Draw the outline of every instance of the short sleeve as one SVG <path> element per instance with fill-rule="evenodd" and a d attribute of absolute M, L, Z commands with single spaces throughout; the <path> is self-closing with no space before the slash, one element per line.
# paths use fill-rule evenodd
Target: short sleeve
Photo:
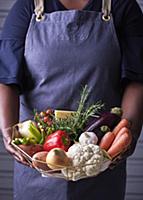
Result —
<path fill-rule="evenodd" d="M 143 84 L 143 15 L 141 10 L 139 6 L 135 0 L 130 0 L 127 7 L 126 6 L 126 11 L 122 20 L 123 20 L 122 29 L 120 37 L 121 48 L 122 54 L 122 79 L 126 79 L 132 81 L 142 82 Z"/>
<path fill-rule="evenodd" d="M 17 84 L 21 91 L 22 89 L 22 83 L 23 79 L 22 78 L 23 74 L 24 58 L 24 50 L 26 34 L 28 29 L 32 13 L 32 7 L 31 0 L 17 0 L 16 2 L 9 13 L 7 18 L 6 19 L 3 29 L 0 42 L 0 83 L 5 84 Z"/>
<path fill-rule="evenodd" d="M 21 91 L 22 89 L 22 85 L 23 63 L 23 56 L 24 48 L 23 41 L 17 40 L 1 40 L 0 43 L 0 83 L 7 84 L 17 84 Z"/>

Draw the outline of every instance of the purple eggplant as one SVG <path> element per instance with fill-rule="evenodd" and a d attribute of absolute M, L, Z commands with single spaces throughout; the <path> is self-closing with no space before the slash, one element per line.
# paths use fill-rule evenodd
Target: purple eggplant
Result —
<path fill-rule="evenodd" d="M 110 130 L 111 132 L 113 129 L 119 122 L 121 120 L 122 112 L 121 108 L 115 107 L 116 108 L 112 108 L 110 112 L 106 112 L 102 113 L 100 117 L 98 118 L 96 118 L 92 117 L 89 122 L 85 129 L 85 131 L 91 131 L 96 133 L 99 139 L 100 140 L 106 132 Z"/>

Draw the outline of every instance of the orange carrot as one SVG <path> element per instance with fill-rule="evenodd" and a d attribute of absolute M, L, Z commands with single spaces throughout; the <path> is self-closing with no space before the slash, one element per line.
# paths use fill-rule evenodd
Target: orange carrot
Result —
<path fill-rule="evenodd" d="M 116 136 L 119 131 L 124 127 L 129 127 L 130 124 L 128 120 L 126 119 L 122 119 L 113 130 L 113 132 L 115 135 Z"/>
<path fill-rule="evenodd" d="M 107 152 L 111 157 L 112 158 L 116 157 L 118 155 L 122 152 L 130 145 L 131 141 L 131 134 L 126 132 L 122 135 L 121 135 L 119 139 L 112 145 L 111 146 Z"/>
<path fill-rule="evenodd" d="M 115 138 L 115 137 L 114 133 L 110 132 L 107 132 L 102 138 L 99 145 L 101 148 L 107 151 L 110 147 Z"/>
<path fill-rule="evenodd" d="M 116 143 L 116 142 L 121 136 L 122 134 L 123 136 L 126 131 L 128 134 L 129 130 L 127 127 L 124 127 L 120 129 L 118 133 L 117 133 L 113 142 L 112 145 L 115 143 Z M 113 133 L 115 136 L 114 132 Z"/>

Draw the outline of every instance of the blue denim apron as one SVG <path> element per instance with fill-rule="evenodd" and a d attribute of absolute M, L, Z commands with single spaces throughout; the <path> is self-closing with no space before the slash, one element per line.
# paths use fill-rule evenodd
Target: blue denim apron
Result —
<path fill-rule="evenodd" d="M 90 95 L 88 103 L 92 103 L 101 100 L 106 103 L 106 109 L 115 106 L 120 106 L 121 98 L 121 71 L 120 67 L 121 57 L 119 45 L 114 26 L 112 15 L 110 12 L 111 4 L 111 0 L 103 0 L 102 12 L 89 11 L 83 10 L 74 10 L 58 11 L 50 13 L 44 13 L 44 0 L 35 0 L 35 14 L 33 14 L 26 38 L 25 47 L 25 60 L 26 64 L 24 76 L 24 92 L 21 98 L 21 112 L 20 119 L 24 120 L 32 117 L 34 108 L 41 111 L 47 108 L 77 110 L 77 102 L 79 101 L 81 89 L 86 83 L 90 89 Z M 102 200 L 124 200 L 126 172 L 124 163 L 113 170 L 107 170 L 98 176 L 74 182 L 51 177 L 47 178 L 41 176 L 36 170 L 29 168 L 15 162 L 14 185 L 14 200 L 93 200 L 97 199 Z"/>

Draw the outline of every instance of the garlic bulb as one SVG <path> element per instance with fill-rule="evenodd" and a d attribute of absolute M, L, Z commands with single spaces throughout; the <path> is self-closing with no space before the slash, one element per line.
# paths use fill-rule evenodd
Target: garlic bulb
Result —
<path fill-rule="evenodd" d="M 83 145 L 94 144 L 96 145 L 98 141 L 98 139 L 97 135 L 93 132 L 85 132 L 81 134 L 79 138 L 79 143 Z"/>

